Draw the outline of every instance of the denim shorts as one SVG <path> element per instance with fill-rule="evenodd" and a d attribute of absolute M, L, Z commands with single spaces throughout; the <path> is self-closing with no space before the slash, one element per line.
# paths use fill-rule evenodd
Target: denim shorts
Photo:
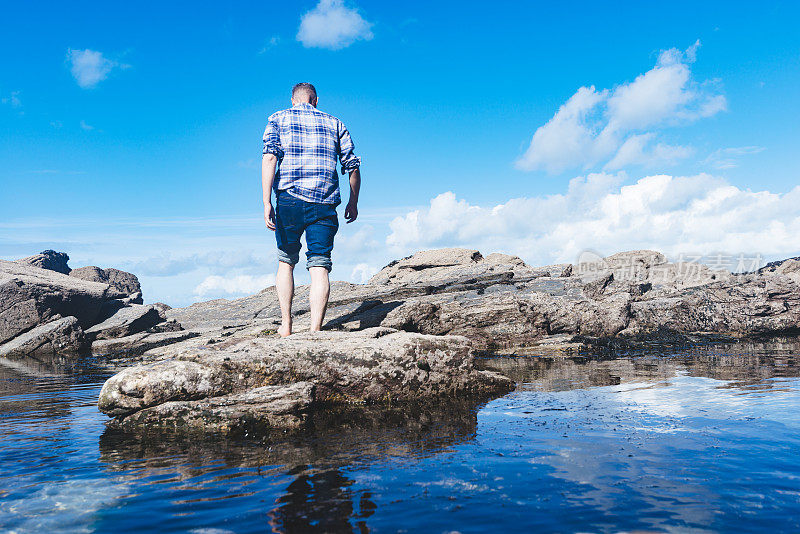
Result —
<path fill-rule="evenodd" d="M 279 261 L 293 265 L 299 263 L 300 240 L 301 236 L 305 231 L 307 250 L 307 268 L 316 267 L 323 267 L 330 271 L 332 267 L 331 256 L 334 240 L 339 224 L 335 204 L 311 203 L 295 197 L 284 191 L 278 191 L 276 205 L 276 236 Z"/>

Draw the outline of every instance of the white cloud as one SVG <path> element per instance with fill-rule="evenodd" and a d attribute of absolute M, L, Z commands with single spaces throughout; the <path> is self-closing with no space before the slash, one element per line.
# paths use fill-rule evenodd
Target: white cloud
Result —
<path fill-rule="evenodd" d="M 302 16 L 297 38 L 305 47 L 315 47 L 336 50 L 350 46 L 357 40 L 370 40 L 374 37 L 371 28 L 372 24 L 364 19 L 355 8 L 348 8 L 342 0 L 321 0 L 316 7 Z"/>
<path fill-rule="evenodd" d="M 724 96 L 713 91 L 713 83 L 699 84 L 692 79 L 690 65 L 695 59 L 699 41 L 683 52 L 673 49 L 662 51 L 654 67 L 631 82 L 620 85 L 610 90 L 597 91 L 594 86 L 580 88 L 557 112 L 551 120 L 536 130 L 529 147 L 515 165 L 524 170 L 542 169 L 550 173 L 558 173 L 570 168 L 591 168 L 604 164 L 606 169 L 618 169 L 625 165 L 649 165 L 673 163 L 691 154 L 692 148 L 658 143 L 647 152 L 644 146 L 654 140 L 658 130 L 708 117 L 726 109 L 726 100 Z"/>
<path fill-rule="evenodd" d="M 358 263 L 352 270 L 350 277 L 350 280 L 356 283 L 364 283 L 375 274 L 380 270 L 380 267 L 366 263 Z"/>
<path fill-rule="evenodd" d="M 764 150 L 764 147 L 756 146 L 745 146 L 741 147 L 731 147 L 717 150 L 711 153 L 703 163 L 709 164 L 718 169 L 728 169 L 737 167 L 739 158 L 746 155 L 756 154 Z"/>
<path fill-rule="evenodd" d="M 94 126 L 90 125 L 83 120 L 82 121 L 81 119 L 80 124 L 81 129 L 88 131 L 94 130 L 95 128 Z"/>
<path fill-rule="evenodd" d="M 267 40 L 262 48 L 259 52 L 259 54 L 263 54 L 276 47 L 280 42 L 280 36 L 273 36 Z"/>
<path fill-rule="evenodd" d="M 3 105 L 8 105 L 13 108 L 19 108 L 23 105 L 19 97 L 21 91 L 12 91 L 7 97 L 3 97 L 0 101 Z"/>
<path fill-rule="evenodd" d="M 267 287 L 274 285 L 275 281 L 275 274 L 262 275 L 264 276 L 240 275 L 226 277 L 215 275 L 208 276 L 198 285 L 194 288 L 194 294 L 202 297 L 215 296 L 223 296 L 232 295 L 237 296 L 253 294 Z"/>
<path fill-rule="evenodd" d="M 122 65 L 117 62 L 104 57 L 101 52 L 88 49 L 82 50 L 78 50 L 68 49 L 67 58 L 70 64 L 70 72 L 80 87 L 85 88 L 93 88 L 100 82 L 106 79 L 112 70 L 116 67 L 123 68 L 127 68 L 127 65 Z"/>
<path fill-rule="evenodd" d="M 800 186 L 784 194 L 738 188 L 722 179 L 705 174 L 688 177 L 661 175 L 649 176 L 624 186 L 625 174 L 600 173 L 572 179 L 566 194 L 512 199 L 503 204 L 487 207 L 472 205 L 448 191 L 432 199 L 428 208 L 413 211 L 390 222 L 391 233 L 386 240 L 396 258 L 419 249 L 448 246 L 476 248 L 485 252 L 501 251 L 517 255 L 534 265 L 573 260 L 584 250 L 591 249 L 607 253 L 644 248 L 657 249 L 674 257 L 681 254 L 758 253 L 767 256 L 786 257 L 800 253 Z"/>
<path fill-rule="evenodd" d="M 208 269 L 214 274 L 223 274 L 228 275 L 236 269 L 250 269 L 262 270 L 267 263 L 271 264 L 272 257 L 256 254 L 253 250 L 239 249 L 229 249 L 227 250 L 214 250 L 206 252 L 183 255 L 174 255 L 166 253 L 150 257 L 127 266 L 134 272 L 150 276 L 169 277 L 183 274 L 201 269 Z"/>
<path fill-rule="evenodd" d="M 687 146 L 680 146 L 658 143 L 651 147 L 648 145 L 655 136 L 653 132 L 633 135 L 624 141 L 613 158 L 605 164 L 604 169 L 611 170 L 616 170 L 633 165 L 638 165 L 651 168 L 661 165 L 671 165 L 694 154 L 694 148 Z"/>

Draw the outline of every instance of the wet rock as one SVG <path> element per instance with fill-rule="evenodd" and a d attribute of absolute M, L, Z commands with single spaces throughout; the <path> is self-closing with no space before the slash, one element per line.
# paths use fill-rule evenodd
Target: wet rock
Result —
<path fill-rule="evenodd" d="M 98 317 L 102 306 L 108 297 L 110 290 L 108 285 L 80 280 L 54 271 L 32 266 L 25 263 L 12 262 L 0 260 L 0 343 L 11 339 L 40 324 L 47 323 L 57 315 L 62 317 L 75 316 L 83 329 L 94 324 Z"/>
<path fill-rule="evenodd" d="M 193 401 L 171 401 L 138 411 L 120 421 L 119 426 L 123 429 L 133 429 L 145 427 L 149 429 L 179 429 L 183 431 L 196 431 L 229 434 L 251 432 L 276 428 L 285 429 L 298 429 L 306 419 L 313 400 L 314 385 L 310 382 L 298 382 L 293 384 L 276 386 L 265 386 L 251 389 L 247 391 Z"/>
<path fill-rule="evenodd" d="M 119 307 L 114 313 L 100 323 L 88 328 L 85 332 L 91 339 L 96 340 L 120 338 L 132 335 L 146 330 L 160 323 L 162 320 L 157 310 L 152 306 L 138 305 L 135 304 Z"/>
<path fill-rule="evenodd" d="M 0 346 L 0 357 L 22 357 L 39 354 L 61 354 L 80 351 L 84 344 L 84 338 L 82 330 L 76 318 L 71 316 L 63 318 L 58 317 L 47 323 L 35 327 L 5 343 Z"/>
<path fill-rule="evenodd" d="M 46 250 L 38 254 L 17 260 L 16 263 L 27 265 L 57 272 L 63 274 L 69 274 L 71 270 L 68 265 L 69 256 L 65 253 L 59 252 L 52 250 Z"/>
<path fill-rule="evenodd" d="M 105 269 L 93 266 L 88 266 L 70 270 L 69 275 L 73 277 L 88 281 L 108 284 L 108 285 L 117 292 L 111 297 L 121 299 L 127 298 L 132 304 L 142 304 L 142 298 L 141 287 L 137 277 L 130 273 L 112 268 Z"/>
<path fill-rule="evenodd" d="M 303 382 L 314 384 L 313 403 L 322 406 L 327 405 L 399 402 L 470 393 L 504 392 L 513 388 L 513 383 L 500 375 L 475 368 L 471 345 L 467 339 L 454 336 L 437 337 L 377 328 L 355 333 L 333 332 L 299 334 L 283 339 L 273 337 L 238 340 L 189 349 L 173 355 L 172 359 L 128 368 L 109 379 L 103 386 L 98 404 L 103 413 L 125 419 L 134 413 L 172 401 L 190 401 L 241 393 L 266 386 L 282 386 Z M 182 404 L 180 410 L 200 405 Z"/>

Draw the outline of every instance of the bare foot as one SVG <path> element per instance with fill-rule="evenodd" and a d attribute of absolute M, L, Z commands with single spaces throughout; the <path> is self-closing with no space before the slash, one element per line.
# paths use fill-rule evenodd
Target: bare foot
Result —
<path fill-rule="evenodd" d="M 283 338 L 287 337 L 292 334 L 291 327 L 291 326 L 280 325 L 282 326 L 278 328 L 277 333 Z"/>

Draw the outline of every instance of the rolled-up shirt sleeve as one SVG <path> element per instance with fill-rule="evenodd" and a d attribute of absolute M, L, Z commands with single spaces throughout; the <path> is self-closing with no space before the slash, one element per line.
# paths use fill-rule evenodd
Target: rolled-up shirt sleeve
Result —
<path fill-rule="evenodd" d="M 349 132 L 343 123 L 339 122 L 338 128 L 339 132 L 339 158 L 342 170 L 342 174 L 346 174 L 358 168 L 361 163 L 361 159 L 354 154 L 354 144 Z"/>
<path fill-rule="evenodd" d="M 267 127 L 266 127 L 263 138 L 263 154 L 274 154 L 279 160 L 283 158 L 284 154 L 280 139 L 280 129 L 278 124 L 274 117 L 270 116 Z"/>

